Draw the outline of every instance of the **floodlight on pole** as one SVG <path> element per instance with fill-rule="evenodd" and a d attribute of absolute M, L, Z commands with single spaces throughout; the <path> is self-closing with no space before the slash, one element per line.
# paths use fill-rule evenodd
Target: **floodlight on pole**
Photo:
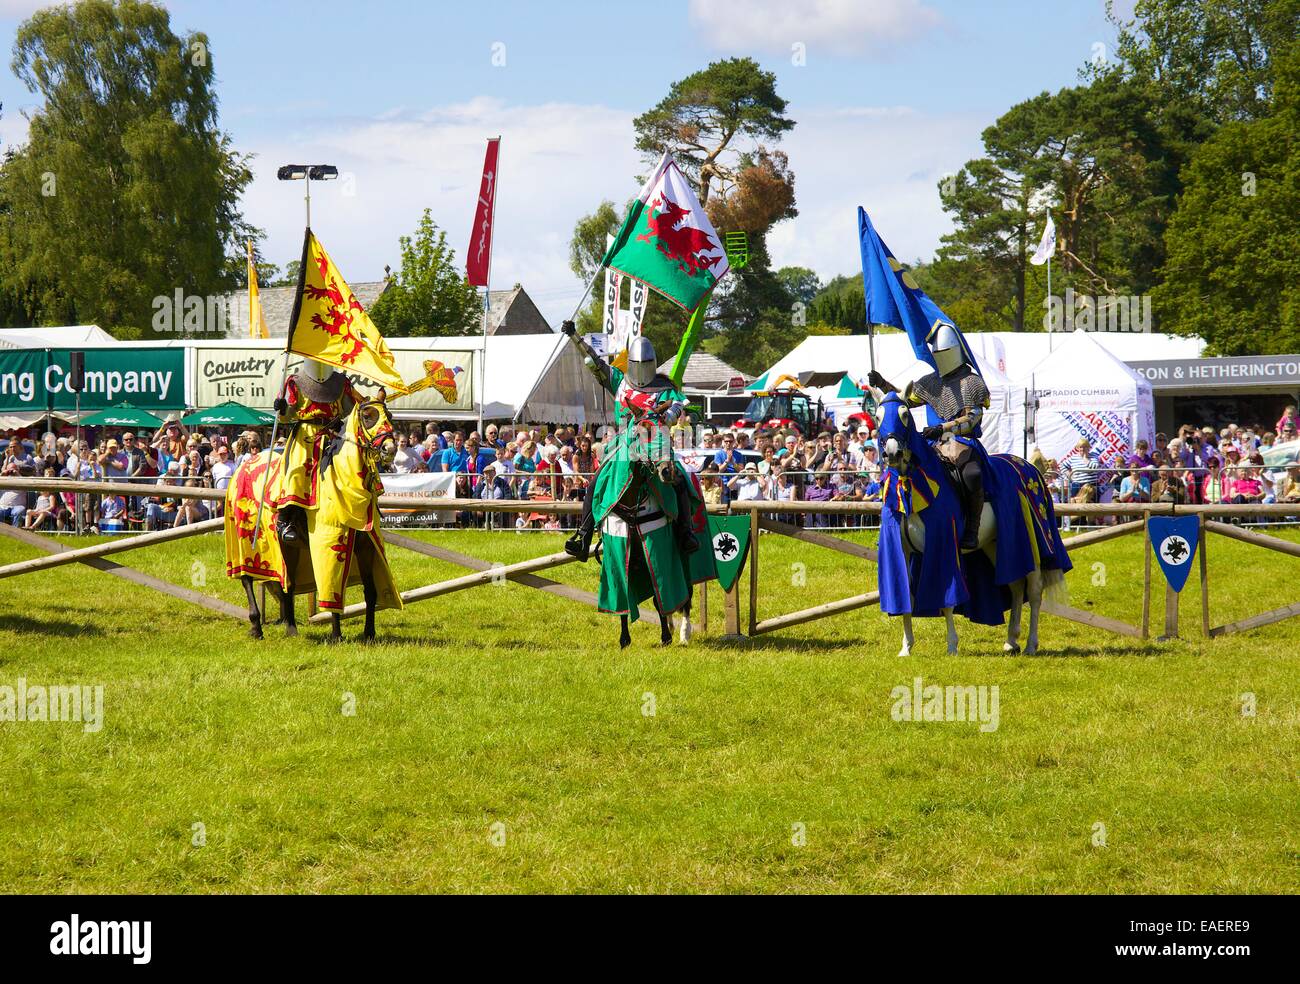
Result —
<path fill-rule="evenodd" d="M 307 165 L 303 164 L 286 164 L 277 169 L 277 179 L 283 181 L 306 180 L 305 202 L 306 206 L 306 224 L 309 229 L 311 225 L 310 210 L 310 185 L 313 180 L 320 181 L 337 179 L 339 174 L 337 166 L 324 164 Z"/>

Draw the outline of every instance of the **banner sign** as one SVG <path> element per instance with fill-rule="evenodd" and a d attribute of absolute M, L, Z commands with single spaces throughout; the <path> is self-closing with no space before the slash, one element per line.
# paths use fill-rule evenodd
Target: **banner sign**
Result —
<path fill-rule="evenodd" d="M 48 352 L 43 349 L 19 349 L 15 350 L 0 350 L 0 412 L 29 411 L 40 411 L 48 409 L 48 395 L 44 386 L 45 372 L 49 363 Z"/>
<path fill-rule="evenodd" d="M 204 408 L 215 406 L 232 400 L 250 407 L 270 410 L 275 397 L 284 357 L 282 352 L 274 349 L 224 348 L 199 347 L 195 349 L 195 376 L 194 395 L 195 405 Z"/>
<path fill-rule="evenodd" d="M 1154 390 L 1187 390 L 1204 391 L 1207 387 L 1228 386 L 1247 388 L 1293 388 L 1300 383 L 1300 357 L 1293 355 L 1264 355 L 1171 360 L 1139 361 L 1127 363 L 1130 367 L 1147 378 Z"/>
<path fill-rule="evenodd" d="M 499 137 L 488 140 L 478 202 L 466 260 L 467 279 L 473 286 L 488 287 L 498 169 L 497 165 L 500 141 Z"/>
<path fill-rule="evenodd" d="M 1181 592 L 1189 576 L 1199 540 L 1199 518 L 1195 515 L 1174 517 L 1164 517 L 1150 516 L 1149 522 L 1150 541 L 1160 567 L 1174 592 Z"/>
<path fill-rule="evenodd" d="M 131 348 L 85 348 L 85 380 L 79 403 L 82 411 L 105 409 L 127 402 L 142 410 L 175 410 L 185 408 L 185 350 L 181 348 Z M 31 349 L 0 352 L 0 412 L 74 410 L 78 405 L 77 394 L 66 386 L 70 370 L 71 349 Z"/>
<path fill-rule="evenodd" d="M 383 510 L 382 523 L 384 527 L 408 527 L 437 524 L 450 524 L 456 519 L 453 511 L 437 511 L 433 507 L 437 500 L 455 498 L 456 472 L 419 472 L 406 474 L 388 474 L 381 476 L 386 494 L 427 497 L 430 501 L 429 508 L 407 508 L 399 509 L 387 508 Z"/>
<path fill-rule="evenodd" d="M 284 355 L 278 350 L 214 346 L 195 348 L 195 406 L 210 407 L 232 400 L 257 409 L 271 409 L 280 381 Z M 436 350 L 424 351 L 394 350 L 393 355 L 396 368 L 408 385 L 412 385 L 427 375 L 426 362 L 433 368 L 430 385 L 399 399 L 391 394 L 394 410 L 429 410 L 432 416 L 444 411 L 471 411 L 474 407 L 472 350 Z M 363 393 L 374 393 L 378 388 L 372 380 L 356 375 L 350 377 Z M 296 356 L 290 356 L 290 371 L 302 361 Z"/>

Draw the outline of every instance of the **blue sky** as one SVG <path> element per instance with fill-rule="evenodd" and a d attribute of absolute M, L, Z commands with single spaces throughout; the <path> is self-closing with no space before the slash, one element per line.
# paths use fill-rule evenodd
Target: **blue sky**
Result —
<path fill-rule="evenodd" d="M 244 208 L 249 220 L 267 231 L 267 258 L 282 264 L 301 250 L 302 185 L 275 182 L 277 164 L 302 160 L 337 163 L 346 179 L 313 195 L 313 226 L 350 280 L 378 279 L 385 264 L 397 265 L 397 237 L 412 230 L 426 205 L 460 254 L 468 239 L 485 137 L 503 135 L 493 287 L 522 282 L 553 322 L 567 315 L 583 289 L 567 268 L 567 241 L 575 221 L 606 197 L 621 203 L 634 192 L 642 163 L 633 148 L 632 118 L 661 99 L 673 81 L 723 56 L 752 55 L 775 74 L 797 125 L 783 143 L 795 175 L 800 217 L 776 227 L 770 241 L 775 262 L 811 266 L 824 278 L 856 269 L 855 205 L 863 204 L 897 255 L 929 258 L 950 226 L 939 205 L 934 184 L 980 151 L 980 131 L 1019 99 L 1075 83 L 1079 66 L 1099 52 L 1113 58 L 1114 31 L 1105 20 L 1103 0 L 966 3 L 947 0 L 683 0 L 655 5 L 582 2 L 293 2 L 267 3 L 178 0 L 167 3 L 175 30 L 203 30 L 210 37 L 225 128 L 239 151 L 256 154 Z M 0 80 L 4 143 L 21 142 L 34 98 L 9 72 L 7 59 Z M 0 0 L 0 37 L 9 49 L 20 20 L 41 4 L 27 0 Z M 804 65 L 795 65 L 795 44 L 803 45 Z"/>

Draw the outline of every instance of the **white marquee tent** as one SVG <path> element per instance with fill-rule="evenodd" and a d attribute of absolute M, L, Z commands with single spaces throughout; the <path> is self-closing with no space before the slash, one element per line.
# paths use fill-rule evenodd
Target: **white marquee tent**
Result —
<path fill-rule="evenodd" d="M 1036 392 L 1039 402 L 1036 419 L 1036 445 L 1049 460 L 1068 456 L 1080 438 L 1088 437 L 1094 450 L 1105 456 L 1129 456 L 1137 439 L 1146 439 L 1149 443 L 1156 433 L 1151 383 L 1100 343 L 1095 333 L 1078 330 L 1058 340 L 1052 353 L 1015 382 L 1017 387 Z M 1023 434 L 1025 423 L 1024 399 L 1013 405 L 1010 430 L 1015 435 Z M 1023 442 L 1013 452 L 1023 453 Z"/>
<path fill-rule="evenodd" d="M 774 381 L 782 374 L 797 376 L 802 372 L 845 372 L 859 385 L 865 387 L 871 364 L 866 335 L 842 336 L 809 336 L 768 370 L 766 379 Z M 1022 399 L 1020 392 L 1000 370 L 975 350 L 981 373 L 990 391 L 990 407 L 986 414 L 983 429 L 985 446 L 993 453 L 1013 450 L 1014 434 L 1010 428 L 1013 402 Z M 900 332 L 878 334 L 874 340 L 876 368 L 891 382 L 900 387 L 930 371 L 930 367 L 916 358 L 907 337 Z M 837 421 L 861 408 L 851 400 L 837 399 L 838 385 L 811 389 L 835 415 Z"/>
<path fill-rule="evenodd" d="M 117 345 L 117 340 L 111 335 L 94 325 L 0 329 L 0 349 L 111 347 Z"/>
<path fill-rule="evenodd" d="M 965 335 L 991 393 L 991 406 L 984 423 L 984 444 L 991 453 L 1007 452 L 1021 454 L 1025 451 L 1023 438 L 1025 390 L 1036 371 L 1040 390 L 1045 384 L 1038 366 L 1046 366 L 1060 390 L 1100 372 L 1120 389 L 1134 389 L 1133 377 L 1142 378 L 1123 364 L 1127 361 L 1199 357 L 1205 345 L 1202 339 L 1154 333 L 1075 332 L 1068 334 L 1058 333 L 1050 338 L 1042 332 L 1003 332 L 969 333 Z M 809 336 L 768 370 L 765 379 L 774 380 L 781 374 L 796 376 L 801 372 L 846 371 L 855 382 L 864 383 L 870 366 L 867 336 Z M 874 339 L 877 368 L 891 381 L 901 386 L 928 371 L 927 365 L 916 359 L 907 337 L 900 332 L 883 332 Z M 1155 429 L 1149 384 L 1142 408 L 1138 408 L 1136 392 L 1130 399 L 1134 412 L 1144 415 L 1135 423 L 1140 434 L 1150 439 Z M 850 401 L 836 399 L 837 386 L 813 390 L 838 417 L 859 409 Z M 1098 403 L 1093 406 L 1062 410 L 1051 409 L 1048 413 L 1121 412 Z M 1075 357 L 1088 359 L 1087 368 L 1070 364 Z M 1044 454 L 1055 456 L 1045 445 Z"/>

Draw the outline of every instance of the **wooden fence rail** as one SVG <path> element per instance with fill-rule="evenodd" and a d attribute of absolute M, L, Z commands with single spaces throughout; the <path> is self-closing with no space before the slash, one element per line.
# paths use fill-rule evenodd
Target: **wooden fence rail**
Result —
<path fill-rule="evenodd" d="M 1142 534 L 1144 565 L 1141 625 L 1132 625 L 1111 617 L 1045 601 L 1042 611 L 1102 630 L 1142 640 L 1149 639 L 1152 595 L 1150 520 L 1154 517 L 1197 516 L 1202 632 L 1207 638 L 1256 628 L 1300 615 L 1300 601 L 1213 628 L 1210 623 L 1207 532 L 1300 559 L 1300 544 L 1223 522 L 1224 518 L 1285 520 L 1300 517 L 1300 504 L 1218 504 L 1214 505 L 1057 503 L 1057 515 L 1077 517 L 1127 517 L 1127 521 L 1066 537 L 1066 549 L 1072 554 L 1119 537 Z M 767 536 L 782 536 L 871 563 L 878 561 L 874 548 L 835 536 L 835 528 L 806 528 L 784 521 L 791 515 L 875 516 L 881 512 L 881 503 L 855 502 L 745 501 L 707 507 L 710 514 L 748 514 L 750 527 L 748 616 L 743 630 L 738 580 L 723 600 L 726 637 L 750 638 L 880 602 L 874 590 L 788 613 L 759 618 L 759 543 Z M 224 521 L 218 518 L 185 526 L 140 534 L 80 548 L 6 527 L 0 533 L 46 551 L 48 555 L 0 566 L 0 580 L 79 563 L 231 617 L 243 617 L 242 610 L 203 593 L 179 587 L 105 559 L 111 555 L 220 530 Z M 540 576 L 539 572 L 574 562 L 566 553 L 556 553 L 507 565 L 495 564 L 387 530 L 384 537 L 392 545 L 471 569 L 471 573 L 404 591 L 403 599 L 413 602 L 503 580 L 592 606 L 595 600 L 590 592 Z M 381 496 L 380 507 L 444 512 L 578 514 L 582 506 L 577 501 L 460 499 L 406 494 Z M 2 477 L 0 489 L 153 496 L 209 500 L 224 498 L 224 491 L 180 486 Z M 1157 641 L 1178 638 L 1178 594 L 1166 585 L 1164 631 Z M 704 584 L 699 609 L 707 631 L 708 593 Z M 351 605 L 342 612 L 348 618 L 360 612 L 363 606 Z M 311 621 L 327 620 L 330 613 L 318 613 Z"/>

